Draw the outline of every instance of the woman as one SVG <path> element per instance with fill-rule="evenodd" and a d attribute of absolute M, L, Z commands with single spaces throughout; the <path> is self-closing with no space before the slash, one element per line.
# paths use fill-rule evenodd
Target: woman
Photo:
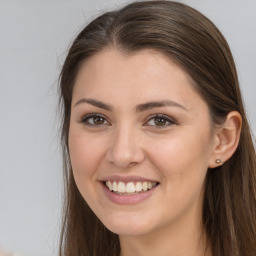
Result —
<path fill-rule="evenodd" d="M 61 101 L 63 105 L 63 118 L 62 135 L 66 184 L 66 193 L 60 255 L 110 255 L 121 256 L 139 255 L 240 256 L 256 255 L 256 181 L 255 152 L 241 97 L 235 65 L 227 42 L 212 22 L 195 10 L 183 4 L 169 1 L 145 1 L 132 3 L 119 10 L 103 14 L 82 30 L 73 43 L 64 64 L 60 78 Z"/>

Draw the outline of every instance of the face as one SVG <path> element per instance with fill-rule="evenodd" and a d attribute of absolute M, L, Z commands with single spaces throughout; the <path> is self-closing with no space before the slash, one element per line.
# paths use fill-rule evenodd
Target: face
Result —
<path fill-rule="evenodd" d="M 194 221 L 201 218 L 204 181 L 208 166 L 213 153 L 213 142 L 212 125 L 207 105 L 193 88 L 192 83 L 188 75 L 168 58 L 160 53 L 152 50 L 145 50 L 128 55 L 114 49 L 103 51 L 95 55 L 85 62 L 78 73 L 73 93 L 72 100 L 69 139 L 69 146 L 71 162 L 75 181 L 81 194 L 93 211 L 108 229 L 120 235 L 139 235 L 148 234 L 167 227 L 173 227 L 180 221 Z"/>

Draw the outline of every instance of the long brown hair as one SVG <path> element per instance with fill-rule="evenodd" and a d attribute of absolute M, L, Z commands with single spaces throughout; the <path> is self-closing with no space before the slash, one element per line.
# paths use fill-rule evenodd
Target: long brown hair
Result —
<path fill-rule="evenodd" d="M 68 53 L 60 75 L 60 101 L 62 105 L 62 142 L 64 159 L 65 199 L 60 248 L 60 256 L 118 256 L 120 252 L 120 246 L 118 236 L 108 231 L 91 210 L 79 192 L 75 183 L 69 158 L 68 140 L 72 93 L 77 73 L 82 63 L 91 56 L 105 48 L 114 48 L 127 52 L 134 52 L 144 49 L 155 49 L 167 55 L 189 74 L 193 81 L 196 90 L 208 104 L 213 122 L 217 124 L 223 121 L 229 112 L 235 110 L 241 114 L 243 123 L 239 145 L 235 153 L 225 164 L 215 169 L 209 169 L 207 173 L 203 209 L 203 223 L 211 244 L 213 256 L 252 256 L 256 254 L 256 157 L 251 134 L 244 110 L 235 64 L 229 47 L 224 37 L 211 21 L 194 9 L 184 4 L 171 1 L 142 1 L 129 4 L 119 10 L 106 13 L 97 18 L 84 28 L 76 38 Z"/>

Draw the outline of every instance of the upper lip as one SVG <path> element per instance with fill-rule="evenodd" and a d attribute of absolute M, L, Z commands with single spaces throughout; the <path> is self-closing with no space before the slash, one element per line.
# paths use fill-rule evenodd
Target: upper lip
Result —
<path fill-rule="evenodd" d="M 110 176 L 104 177 L 101 181 L 105 182 L 106 181 L 114 181 L 127 183 L 130 182 L 155 182 L 160 183 L 156 180 L 152 179 L 139 176 L 124 176 L 116 175 L 112 175 Z"/>

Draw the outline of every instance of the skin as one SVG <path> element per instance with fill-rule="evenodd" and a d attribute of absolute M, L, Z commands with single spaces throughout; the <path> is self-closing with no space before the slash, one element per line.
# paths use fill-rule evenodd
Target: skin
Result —
<path fill-rule="evenodd" d="M 80 192 L 93 211 L 108 229 L 119 235 L 121 244 L 122 256 L 138 255 L 181 256 L 188 256 L 211 255 L 208 250 L 205 255 L 206 237 L 201 223 L 202 215 L 202 204 L 205 176 L 209 166 L 216 167 L 216 144 L 220 141 L 214 131 L 207 104 L 194 89 L 190 78 L 184 71 L 168 58 L 160 53 L 152 50 L 143 50 L 129 55 L 114 49 L 108 49 L 100 52 L 92 57 L 83 64 L 77 76 L 72 98 L 69 138 L 69 146 L 71 162 L 76 183 Z M 140 176 L 160 183 L 149 198 L 136 204 L 122 205 L 114 203 L 108 199 L 103 191 L 101 183 L 107 175 L 118 175 L 123 177 Z M 158 107 L 139 112 L 134 111 L 137 105 L 149 102 L 170 100 L 182 106 L 175 105 Z M 112 106 L 112 111 L 97 107 L 80 99 L 93 99 Z M 103 116 L 103 123 L 90 126 L 87 122 L 94 123 L 93 118 L 85 119 L 86 114 L 97 113 Z M 164 114 L 175 122 L 165 121 L 159 125 L 154 118 L 154 114 Z"/>
<path fill-rule="evenodd" d="M 12 255 L 5 252 L 0 249 L 0 256 L 10 256 Z"/>

